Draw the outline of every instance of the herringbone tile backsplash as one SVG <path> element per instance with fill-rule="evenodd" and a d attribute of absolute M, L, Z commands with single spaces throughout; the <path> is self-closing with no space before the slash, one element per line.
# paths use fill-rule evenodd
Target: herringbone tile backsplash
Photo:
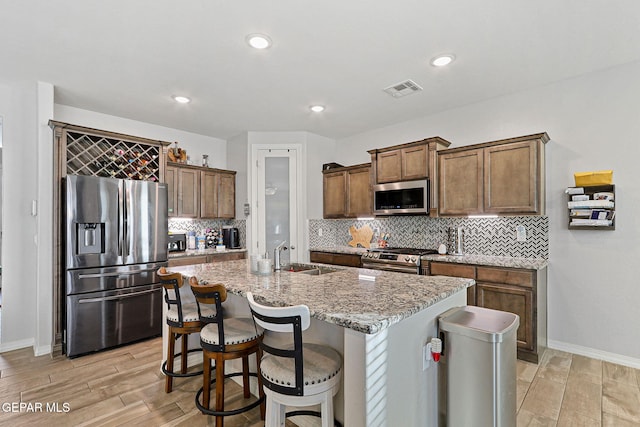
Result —
<path fill-rule="evenodd" d="M 440 243 L 446 243 L 448 229 L 462 227 L 464 231 L 464 250 L 466 254 L 531 258 L 548 258 L 548 237 L 549 225 L 547 216 L 527 216 L 488 218 L 435 218 L 416 216 L 400 216 L 371 220 L 309 220 L 309 248 L 317 248 L 347 245 L 350 240 L 349 227 L 353 225 L 357 228 L 368 225 L 374 230 L 390 234 L 389 245 L 394 247 L 437 248 Z M 526 241 L 516 241 L 516 227 L 522 225 L 526 230 Z M 320 228 L 323 236 L 318 236 Z"/>

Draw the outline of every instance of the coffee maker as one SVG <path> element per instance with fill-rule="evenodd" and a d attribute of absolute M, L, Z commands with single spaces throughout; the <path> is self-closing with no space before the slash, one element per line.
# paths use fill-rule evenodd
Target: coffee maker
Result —
<path fill-rule="evenodd" d="M 239 239 L 239 232 L 238 228 L 228 226 L 224 226 L 222 230 L 222 236 L 224 245 L 229 249 L 240 248 Z"/>

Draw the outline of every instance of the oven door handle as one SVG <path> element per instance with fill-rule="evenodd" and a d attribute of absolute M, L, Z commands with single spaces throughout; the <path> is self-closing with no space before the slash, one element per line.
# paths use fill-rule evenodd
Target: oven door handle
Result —
<path fill-rule="evenodd" d="M 78 302 L 80 304 L 100 302 L 106 301 L 119 300 L 134 297 L 151 293 L 156 292 L 161 288 L 156 288 L 154 289 L 124 294 L 112 296 L 93 298 L 89 298 L 79 299 Z"/>
<path fill-rule="evenodd" d="M 384 265 L 373 263 L 363 263 L 362 268 L 377 270 L 389 271 L 407 273 L 414 274 L 418 274 L 418 266 L 414 267 L 402 267 L 390 265 Z"/>

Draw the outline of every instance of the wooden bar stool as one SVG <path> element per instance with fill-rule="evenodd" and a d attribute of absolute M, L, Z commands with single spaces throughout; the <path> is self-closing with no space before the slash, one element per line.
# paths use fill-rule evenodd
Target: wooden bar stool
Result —
<path fill-rule="evenodd" d="M 195 402 L 199 410 L 205 414 L 216 416 L 216 427 L 223 427 L 224 417 L 241 413 L 261 405 L 261 418 L 264 419 L 265 410 L 264 401 L 264 393 L 261 380 L 257 373 L 249 373 L 249 355 L 256 354 L 257 371 L 260 369 L 261 350 L 259 345 L 262 333 L 250 317 L 234 317 L 224 318 L 222 304 L 227 298 L 226 288 L 222 284 L 204 285 L 199 285 L 195 277 L 191 277 L 189 282 L 196 299 L 203 327 L 200 332 L 201 344 L 203 351 L 203 386 L 196 395 Z M 244 398 L 250 398 L 249 376 L 257 376 L 259 396 L 257 400 L 241 408 L 224 411 L 224 379 L 239 375 L 243 377 Z M 237 372 L 225 374 L 225 361 L 242 358 L 242 372 Z M 215 393 L 216 397 L 215 410 L 210 410 L 210 387 L 215 382 L 216 386 Z M 215 360 L 215 378 L 211 381 L 211 360 Z M 202 393 L 202 403 L 199 401 Z"/>
<path fill-rule="evenodd" d="M 166 317 L 166 321 L 169 327 L 169 339 L 167 351 L 167 357 L 162 366 L 162 370 L 166 377 L 165 388 L 165 392 L 169 394 L 172 390 L 173 380 L 174 377 L 189 377 L 201 375 L 202 371 L 187 373 L 187 353 L 200 352 L 201 348 L 188 349 L 188 336 L 193 333 L 199 333 L 202 327 L 196 303 L 188 304 L 183 304 L 181 299 L 179 290 L 183 285 L 183 279 L 181 274 L 168 272 L 165 267 L 161 267 L 157 273 L 164 288 L 164 297 L 167 304 L 168 310 Z M 180 373 L 174 372 L 174 361 L 175 357 L 180 357 L 181 361 L 181 368 Z M 181 339 L 181 352 L 175 355 L 175 345 L 177 339 Z"/>
<path fill-rule="evenodd" d="M 247 296 L 252 314 L 256 323 L 268 332 L 290 335 L 290 340 L 273 341 L 267 333 L 261 341 L 261 348 L 264 353 L 259 369 L 266 395 L 266 414 L 265 427 L 284 427 L 286 416 L 308 415 L 321 416 L 323 427 L 342 424 L 334 420 L 333 407 L 333 398 L 339 390 L 342 371 L 342 357 L 336 350 L 328 346 L 302 342 L 302 332 L 310 326 L 310 315 L 308 307 L 304 305 L 285 307 L 268 307 L 255 302 L 253 295 L 250 291 Z M 285 406 L 303 407 L 321 405 L 321 413 L 305 410 L 285 413 Z"/>

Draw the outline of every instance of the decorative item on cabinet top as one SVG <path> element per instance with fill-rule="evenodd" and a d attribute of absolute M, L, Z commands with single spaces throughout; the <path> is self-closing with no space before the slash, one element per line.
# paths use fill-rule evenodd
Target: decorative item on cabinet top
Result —
<path fill-rule="evenodd" d="M 180 163 L 187 163 L 187 155 L 186 150 L 178 147 L 178 143 L 176 140 L 174 143 L 174 147 L 169 148 L 167 154 L 169 161 Z"/>
<path fill-rule="evenodd" d="M 65 174 L 106 177 L 136 180 L 161 181 L 162 160 L 162 147 L 170 144 L 165 142 L 88 128 L 51 120 L 48 125 L 54 129 L 56 140 L 60 145 L 60 154 L 64 156 L 62 160 L 66 165 Z"/>

